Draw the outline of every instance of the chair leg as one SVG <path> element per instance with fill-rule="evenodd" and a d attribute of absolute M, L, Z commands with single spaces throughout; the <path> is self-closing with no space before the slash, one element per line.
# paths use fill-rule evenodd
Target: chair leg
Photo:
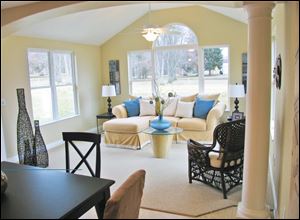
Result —
<path fill-rule="evenodd" d="M 226 187 L 225 183 L 224 174 L 225 173 L 221 172 L 221 181 L 222 185 L 223 197 L 225 199 L 227 199 L 226 191 Z"/>
<path fill-rule="evenodd" d="M 99 219 L 103 219 L 105 208 L 106 203 L 107 201 L 110 197 L 110 189 L 106 190 L 105 192 L 103 192 L 102 196 L 102 200 L 97 204 L 95 206 L 96 211 L 98 218 Z"/>

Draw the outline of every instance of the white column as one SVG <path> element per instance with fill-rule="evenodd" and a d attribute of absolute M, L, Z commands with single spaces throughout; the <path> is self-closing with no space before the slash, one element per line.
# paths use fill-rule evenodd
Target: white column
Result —
<path fill-rule="evenodd" d="M 238 204 L 237 216 L 243 218 L 270 218 L 270 212 L 266 208 L 266 195 L 268 171 L 269 142 L 270 128 L 270 110 L 271 88 L 271 13 L 274 6 L 273 2 L 246 2 L 244 6 L 248 15 L 248 63 L 247 86 L 246 125 L 245 147 L 244 158 L 243 182 L 242 195 L 242 201 Z"/>

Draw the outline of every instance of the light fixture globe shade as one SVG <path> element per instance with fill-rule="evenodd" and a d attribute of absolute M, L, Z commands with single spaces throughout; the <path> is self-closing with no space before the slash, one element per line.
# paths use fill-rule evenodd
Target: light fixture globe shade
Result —
<path fill-rule="evenodd" d="M 142 35 L 146 40 L 151 42 L 156 40 L 159 35 L 160 34 L 156 32 L 154 28 L 148 28 L 146 33 Z"/>
<path fill-rule="evenodd" d="M 229 96 L 232 97 L 240 98 L 245 96 L 244 87 L 244 85 L 242 84 L 240 85 L 236 84 L 234 85 L 230 85 L 229 88 Z"/>
<path fill-rule="evenodd" d="M 103 85 L 102 88 L 102 97 L 111 97 L 116 96 L 116 94 L 115 85 Z"/>

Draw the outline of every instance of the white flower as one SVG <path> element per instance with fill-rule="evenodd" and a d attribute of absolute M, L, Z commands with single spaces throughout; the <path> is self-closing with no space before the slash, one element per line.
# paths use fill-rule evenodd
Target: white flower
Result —
<path fill-rule="evenodd" d="M 152 94 L 153 98 L 153 99 L 150 100 L 151 105 L 152 104 L 154 104 L 155 101 L 155 109 L 156 115 L 163 115 L 163 112 L 166 107 L 170 104 L 170 98 L 175 96 L 175 92 L 174 94 L 171 92 L 168 93 L 168 97 L 167 98 L 163 98 L 160 93 L 158 84 L 157 83 L 155 79 L 154 81 L 154 93 Z M 154 98 L 154 102 L 153 101 Z"/>

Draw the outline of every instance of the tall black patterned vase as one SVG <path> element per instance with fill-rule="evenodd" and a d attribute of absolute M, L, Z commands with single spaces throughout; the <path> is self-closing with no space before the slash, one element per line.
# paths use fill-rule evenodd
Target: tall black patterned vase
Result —
<path fill-rule="evenodd" d="M 19 88 L 18 90 L 17 88 L 17 95 L 19 108 L 17 122 L 17 148 L 19 159 L 19 163 L 21 164 L 25 164 L 32 165 L 32 149 L 34 142 L 34 137 L 30 119 L 26 108 L 24 90 L 23 88 Z"/>
<path fill-rule="evenodd" d="M 39 124 L 39 120 L 34 120 L 35 134 L 34 145 L 33 149 L 34 155 L 34 160 L 35 166 L 42 167 L 48 167 L 48 154 L 46 146 L 41 133 L 40 130 Z"/>

